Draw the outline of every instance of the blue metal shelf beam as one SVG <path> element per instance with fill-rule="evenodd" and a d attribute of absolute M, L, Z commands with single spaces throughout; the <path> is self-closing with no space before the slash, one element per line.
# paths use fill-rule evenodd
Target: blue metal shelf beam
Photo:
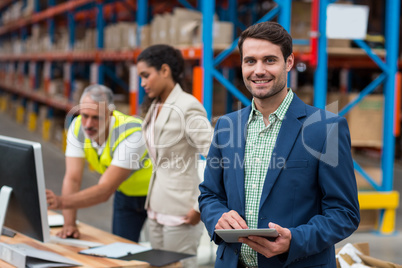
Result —
<path fill-rule="evenodd" d="M 393 176 L 394 154 L 395 138 L 393 133 L 394 123 L 395 101 L 394 97 L 395 91 L 395 82 L 397 70 L 399 33 L 399 22 L 400 0 L 385 0 L 385 9 L 387 16 L 385 16 L 385 44 L 386 54 L 385 63 L 382 59 L 372 52 L 371 48 L 362 40 L 353 40 L 357 45 L 366 51 L 368 55 L 379 67 L 383 72 L 365 88 L 360 93 L 352 102 L 347 105 L 340 111 L 340 115 L 344 115 L 377 87 L 383 83 L 384 85 L 384 116 L 383 139 L 383 145 L 381 161 L 382 177 L 382 181 L 381 185 L 376 184 L 372 178 L 355 162 L 355 168 L 377 191 L 391 191 L 393 187 Z M 319 19 L 318 56 L 318 63 L 315 75 L 314 88 L 315 88 L 314 105 L 321 108 L 325 108 L 327 84 L 327 68 L 328 70 L 327 55 L 326 22 L 327 17 L 326 12 L 328 4 L 335 1 L 321 0 L 319 10 Z"/>
<path fill-rule="evenodd" d="M 106 75 L 107 75 L 120 86 L 127 92 L 129 91 L 129 86 L 121 79 L 116 75 L 115 71 L 111 69 L 107 66 L 104 66 L 104 71 Z"/>
<path fill-rule="evenodd" d="M 212 99 L 213 81 L 213 69 L 214 71 L 213 62 L 213 36 L 212 38 L 213 30 L 213 23 L 212 19 L 214 14 L 215 6 L 215 1 L 202 1 L 201 5 L 202 17 L 202 26 L 203 24 L 202 33 L 202 38 L 203 42 L 202 49 L 202 60 L 201 64 L 203 71 L 203 103 L 207 113 L 208 118 L 211 119 L 212 117 L 212 105 L 213 97 Z"/>
<path fill-rule="evenodd" d="M 386 14 L 387 14 L 385 24 L 385 35 L 386 61 L 388 68 L 387 78 L 384 84 L 385 93 L 384 106 L 384 121 L 383 144 L 383 153 L 382 162 L 383 178 L 382 191 L 391 191 L 393 187 L 393 170 L 394 158 L 395 138 L 393 134 L 395 103 L 394 104 L 395 85 L 395 81 L 397 70 L 398 52 L 400 9 L 400 0 L 386 0 L 385 6 Z"/>
<path fill-rule="evenodd" d="M 136 40 L 137 42 L 137 47 L 140 47 L 141 43 L 141 39 L 143 28 L 148 22 L 149 21 L 148 14 L 149 7 L 148 4 L 148 0 L 137 0 L 137 36 Z M 145 91 L 143 87 L 141 85 L 140 79 L 138 79 L 138 104 L 143 104 L 142 103 L 145 97 Z M 139 105 L 137 105 L 137 114 L 140 114 Z"/>
<path fill-rule="evenodd" d="M 328 4 L 328 0 L 320 0 L 319 7 L 319 22 L 318 29 L 319 33 L 318 38 L 318 53 L 317 66 L 314 77 L 314 106 L 324 109 L 326 103 L 327 81 L 328 59 L 327 51 L 326 18 L 326 12 Z"/>
<path fill-rule="evenodd" d="M 250 104 L 250 100 L 246 97 L 229 81 L 218 71 L 214 68 L 218 65 L 231 53 L 236 49 L 238 39 L 235 40 L 228 48 L 218 55 L 215 59 L 213 58 L 212 19 L 215 8 L 214 1 L 202 1 L 203 25 L 203 30 L 202 34 L 203 42 L 203 55 L 202 59 L 203 75 L 203 100 L 204 106 L 207 112 L 208 118 L 212 118 L 212 93 L 213 79 L 215 78 L 227 88 L 229 92 L 235 96 L 245 105 Z M 278 15 L 278 21 L 283 25 L 285 29 L 289 30 L 290 24 L 290 20 L 291 0 L 286 0 L 280 1 L 274 0 L 278 5 L 256 22 L 260 22 L 270 20 Z"/>
<path fill-rule="evenodd" d="M 104 27 L 105 23 L 103 13 L 103 8 L 104 4 L 99 2 L 96 5 L 97 10 L 96 21 L 97 34 L 97 38 L 96 43 L 97 41 L 96 48 L 100 50 L 104 48 Z M 97 66 L 98 64 L 97 83 L 100 84 L 104 84 L 104 67 L 102 63 L 98 61 Z"/>
<path fill-rule="evenodd" d="M 364 89 L 360 92 L 358 96 L 344 107 L 342 109 L 339 113 L 339 115 L 343 116 L 346 114 L 355 106 L 366 96 L 372 92 L 382 83 L 386 80 L 387 76 L 383 73 L 384 74 L 381 74 L 374 80 Z"/>
<path fill-rule="evenodd" d="M 372 49 L 362 40 L 353 40 L 359 47 L 363 49 L 372 60 L 381 68 L 383 72 L 388 73 L 389 69 L 389 67 L 380 57 L 373 53 Z"/>
<path fill-rule="evenodd" d="M 190 4 L 187 0 L 178 0 L 179 3 L 184 7 L 188 9 L 197 10 L 197 9 Z"/>

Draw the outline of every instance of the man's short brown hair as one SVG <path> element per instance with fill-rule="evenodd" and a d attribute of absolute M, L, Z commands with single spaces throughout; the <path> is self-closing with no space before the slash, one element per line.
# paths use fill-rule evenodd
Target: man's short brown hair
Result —
<path fill-rule="evenodd" d="M 275 22 L 270 21 L 266 21 L 252 25 L 242 32 L 239 38 L 238 45 L 239 51 L 242 60 L 243 54 L 242 49 L 244 41 L 248 38 L 260 39 L 268 41 L 276 45 L 280 46 L 285 62 L 292 52 L 292 38 L 288 32 L 279 24 Z"/>

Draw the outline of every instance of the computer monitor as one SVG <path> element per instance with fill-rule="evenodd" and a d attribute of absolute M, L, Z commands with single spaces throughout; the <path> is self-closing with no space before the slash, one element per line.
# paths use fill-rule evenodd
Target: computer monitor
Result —
<path fill-rule="evenodd" d="M 49 242 L 50 234 L 48 222 L 46 197 L 41 145 L 40 143 L 3 136 L 0 135 L 0 232 L 2 229 L 2 224 L 4 221 L 4 226 L 17 232 L 42 242 Z"/>

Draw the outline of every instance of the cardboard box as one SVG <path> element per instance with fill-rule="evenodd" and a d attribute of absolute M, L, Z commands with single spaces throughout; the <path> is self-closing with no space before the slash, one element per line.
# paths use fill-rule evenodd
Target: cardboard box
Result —
<path fill-rule="evenodd" d="M 50 80 L 49 85 L 48 92 L 49 96 L 54 97 L 63 97 L 64 91 L 64 83 L 63 79 L 52 79 L 54 80 Z"/>
<path fill-rule="evenodd" d="M 292 1 L 291 22 L 291 35 L 293 39 L 310 39 L 311 35 L 311 1 Z M 351 47 L 351 40 L 339 39 L 328 39 L 327 44 L 328 47 Z M 341 0 L 336 3 L 342 2 Z M 346 2 L 345 4 L 351 4 Z"/>
<path fill-rule="evenodd" d="M 378 210 L 360 210 L 360 221 L 359 226 L 357 230 L 359 232 L 364 232 L 373 231 L 378 229 L 378 223 L 380 215 L 380 211 Z"/>
<path fill-rule="evenodd" d="M 225 48 L 230 45 L 232 44 L 234 35 L 234 26 L 232 22 L 222 21 L 214 21 L 213 24 L 213 44 L 215 48 L 221 47 Z"/>
<path fill-rule="evenodd" d="M 114 29 L 114 24 L 109 24 L 111 25 L 107 25 L 104 29 L 104 50 L 112 50 L 113 48 L 113 36 L 115 32 Z"/>
<path fill-rule="evenodd" d="M 349 125 L 351 136 L 352 146 L 360 146 L 381 148 L 383 144 L 383 119 L 384 95 L 368 95 L 349 112 L 346 116 Z M 349 102 L 356 98 L 357 94 L 349 94 Z"/>
<path fill-rule="evenodd" d="M 311 25 L 311 2 L 299 1 L 292 1 L 291 20 L 291 31 L 290 33 L 293 39 L 309 39 L 310 37 Z"/>
<path fill-rule="evenodd" d="M 157 43 L 162 44 L 170 44 L 170 39 L 171 41 L 170 34 L 170 27 L 172 14 L 166 13 L 160 16 L 158 27 L 157 39 Z"/>
<path fill-rule="evenodd" d="M 351 46 L 351 40 L 345 39 L 327 39 L 327 46 L 330 47 L 335 47 L 350 48 Z"/>
<path fill-rule="evenodd" d="M 142 28 L 140 36 L 140 45 L 141 49 L 143 49 L 151 45 L 151 25 L 144 25 Z"/>
<path fill-rule="evenodd" d="M 162 15 L 158 14 L 157 13 L 154 17 L 154 18 L 151 23 L 151 45 L 160 44 L 161 44 L 161 40 L 159 38 L 160 25 L 162 20 Z"/>
<path fill-rule="evenodd" d="M 368 243 L 359 243 L 351 244 L 349 243 L 338 249 L 336 249 L 337 264 L 337 268 L 362 267 L 366 267 L 389 268 L 402 268 L 402 265 L 392 263 L 388 261 L 375 258 L 370 256 L 370 251 Z M 366 265 L 364 266 L 358 266 L 360 265 Z"/>
<path fill-rule="evenodd" d="M 381 148 L 383 143 L 382 139 L 383 131 L 383 116 L 384 96 L 381 94 L 372 94 L 367 96 L 350 110 L 345 116 L 348 122 L 349 128 L 350 130 L 352 146 L 357 147 L 370 147 Z M 327 104 L 331 104 L 329 110 L 332 112 L 337 113 L 347 104 L 352 101 L 357 97 L 358 93 L 343 94 L 341 93 L 327 93 Z"/>
<path fill-rule="evenodd" d="M 170 19 L 170 28 L 169 32 L 170 38 L 170 44 L 175 46 L 176 45 L 193 45 L 194 31 L 197 26 L 201 24 L 202 17 L 202 13 L 197 11 L 176 7 L 178 8 L 174 8 L 172 15 Z"/>
<path fill-rule="evenodd" d="M 116 45 L 116 49 L 121 50 L 133 49 L 136 47 L 137 39 L 136 35 L 137 33 L 137 24 L 133 22 L 120 22 L 116 25 L 118 26 L 118 31 L 120 35 L 119 40 L 121 41 Z"/>

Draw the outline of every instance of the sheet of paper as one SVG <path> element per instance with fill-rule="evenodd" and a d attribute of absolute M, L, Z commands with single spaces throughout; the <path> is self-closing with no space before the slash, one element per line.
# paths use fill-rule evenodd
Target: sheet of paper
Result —
<path fill-rule="evenodd" d="M 50 238 L 50 242 L 59 244 L 72 246 L 76 247 L 87 248 L 102 246 L 103 244 L 101 243 L 84 240 L 72 238 L 62 238 L 55 236 L 51 235 Z"/>
<path fill-rule="evenodd" d="M 146 247 L 135 244 L 117 242 L 111 244 L 93 248 L 88 249 L 80 251 L 79 253 L 89 255 L 103 257 L 115 258 L 119 258 L 127 255 L 132 254 L 138 253 L 146 251 L 151 250 L 151 247 Z"/>

